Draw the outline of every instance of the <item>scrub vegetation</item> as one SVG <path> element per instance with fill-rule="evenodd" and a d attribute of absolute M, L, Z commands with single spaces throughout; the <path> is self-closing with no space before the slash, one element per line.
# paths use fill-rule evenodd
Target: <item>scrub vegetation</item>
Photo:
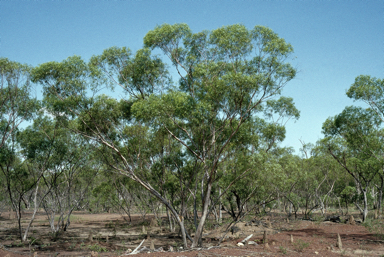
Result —
<path fill-rule="evenodd" d="M 120 214 L 128 229 L 140 216 L 145 239 L 148 222 L 177 234 L 179 245 L 185 249 L 204 246 L 205 231 L 223 227 L 223 233 L 231 233 L 236 224 L 272 213 L 284 214 L 288 219 L 323 220 L 331 208 L 341 216 L 355 210 L 365 223 L 374 212 L 376 218 L 381 215 L 384 184 L 384 164 L 383 134 L 384 109 L 383 80 L 364 75 L 358 76 L 347 92 L 347 96 L 366 105 L 366 108 L 348 105 L 340 114 L 323 121 L 323 138 L 314 143 L 304 142 L 298 156 L 291 148 L 279 147 L 285 136 L 285 124 L 299 119 L 300 114 L 291 98 L 283 95 L 283 90 L 296 75 L 296 70 L 290 63 L 293 59 L 293 47 L 267 27 L 259 26 L 249 29 L 242 25 L 225 26 L 211 31 L 192 32 L 187 24 L 163 24 L 148 32 L 144 39 L 144 48 L 134 53 L 127 47 L 112 47 L 86 61 L 79 56 L 71 56 L 61 62 L 49 62 L 33 67 L 0 57 L 0 210 L 14 216 L 17 236 L 22 244 L 34 244 L 33 227 L 38 221 L 35 216 L 44 213 L 52 240 L 56 240 L 71 232 L 72 224 L 85 222 L 75 212 Z M 104 252 L 105 246 L 90 244 L 82 247 L 97 252 Z M 303 252 L 309 245 L 305 241 L 297 241 L 296 248 Z M 121 228 L 111 221 L 107 225 L 116 235 Z M 42 90 L 42 99 L 32 97 L 32 90 Z M 280 252 L 288 252 L 283 245 Z"/>

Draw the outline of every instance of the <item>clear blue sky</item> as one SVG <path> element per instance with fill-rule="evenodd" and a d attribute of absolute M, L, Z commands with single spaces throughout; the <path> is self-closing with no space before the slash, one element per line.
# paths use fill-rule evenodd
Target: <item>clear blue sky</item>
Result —
<path fill-rule="evenodd" d="M 241 23 L 250 29 L 257 25 L 268 26 L 293 45 L 297 59 L 293 63 L 299 70 L 296 79 L 288 84 L 284 91 L 284 95 L 293 97 L 297 107 L 301 112 L 301 119 L 295 123 L 291 122 L 287 125 L 287 136 L 282 146 L 294 146 L 297 154 L 300 147 L 299 138 L 308 143 L 314 143 L 322 137 L 321 127 L 326 118 L 340 113 L 345 106 L 355 104 L 344 95 L 356 76 L 363 74 L 384 78 L 384 0 L 343 1 L 315 0 L 237 1 L 233 0 L 209 1 L 196 0 L 192 1 L 161 0 L 153 1 L 0 1 L 0 55 L 14 61 L 36 65 L 50 61 L 60 61 L 72 55 L 80 55 L 86 60 L 112 46 L 126 46 L 135 51 L 142 47 L 145 34 L 156 26 L 165 23 L 187 23 L 194 32 L 214 29 L 226 25 Z"/>

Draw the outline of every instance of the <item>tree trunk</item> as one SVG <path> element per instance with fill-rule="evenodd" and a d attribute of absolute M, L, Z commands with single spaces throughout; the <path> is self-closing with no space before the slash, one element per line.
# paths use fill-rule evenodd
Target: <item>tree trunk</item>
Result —
<path fill-rule="evenodd" d="M 318 197 L 320 205 L 321 213 L 324 217 L 325 212 L 325 208 L 324 203 L 321 198 L 322 197 Z"/>
<path fill-rule="evenodd" d="M 371 189 L 371 196 L 372 196 L 374 200 L 372 201 L 374 201 L 373 204 L 373 208 L 376 209 L 377 209 L 377 200 L 375 196 L 376 196 L 375 191 L 374 185 Z"/>
<path fill-rule="evenodd" d="M 348 203 L 347 198 L 345 198 L 346 208 L 347 209 L 346 214 L 350 213 L 349 212 L 348 207 Z"/>
<path fill-rule="evenodd" d="M 336 197 L 336 198 L 338 202 L 339 207 L 339 211 L 341 214 L 342 216 L 343 214 L 343 212 L 341 204 L 339 197 Z"/>
<path fill-rule="evenodd" d="M 208 208 L 210 197 L 212 186 L 210 182 L 209 182 L 207 186 L 207 190 L 205 194 L 204 200 L 203 211 L 201 218 L 196 231 L 195 236 L 193 240 L 192 245 L 191 247 L 193 248 L 197 247 L 202 238 L 202 233 L 203 229 L 208 213 Z"/>
<path fill-rule="evenodd" d="M 166 209 L 166 213 L 168 218 L 169 224 L 169 228 L 172 233 L 173 231 L 173 224 L 169 211 L 167 207 Z"/>
<path fill-rule="evenodd" d="M 182 235 L 183 242 L 184 246 L 184 249 L 187 249 L 188 248 L 187 239 L 186 241 L 187 235 L 186 237 L 186 232 L 184 224 L 184 219 L 181 215 L 179 218 L 178 216 L 178 220 L 179 222 Z"/>
<path fill-rule="evenodd" d="M 222 221 L 222 205 L 220 200 L 219 202 L 219 222 L 221 225 Z M 219 187 L 219 197 L 221 194 L 221 187 Z"/>
<path fill-rule="evenodd" d="M 75 207 L 74 207 L 72 208 L 71 208 L 67 216 L 67 220 L 63 229 L 63 231 L 66 231 L 67 229 L 70 225 L 70 217 Z"/>
<path fill-rule="evenodd" d="M 27 236 L 30 228 L 33 222 L 38 209 L 37 197 L 37 193 L 39 188 L 38 182 L 37 185 L 35 189 L 34 196 L 34 210 L 31 218 L 25 230 L 24 235 L 22 238 L 22 240 L 24 243 L 27 239 Z"/>
<path fill-rule="evenodd" d="M 23 237 L 22 233 L 21 218 L 21 200 L 19 199 L 17 207 L 15 209 L 18 223 L 19 233 L 20 239 L 22 242 Z"/>
<path fill-rule="evenodd" d="M 381 210 L 382 198 L 383 194 L 383 190 L 382 186 L 379 190 L 378 195 L 378 207 L 377 205 L 378 211 L 379 213 L 383 211 Z"/>
<path fill-rule="evenodd" d="M 364 203 L 363 218 L 363 222 L 367 221 L 366 220 L 366 218 L 368 213 L 368 209 L 367 194 L 367 190 L 365 190 L 367 189 L 363 190 Z"/>
<path fill-rule="evenodd" d="M 219 216 L 218 212 L 219 212 L 217 209 L 216 205 L 214 205 L 213 208 L 212 213 L 213 213 L 215 217 L 215 220 L 218 224 L 219 222 Z"/>
<path fill-rule="evenodd" d="M 377 208 L 379 213 L 382 212 L 381 207 L 383 194 L 384 180 L 384 176 L 381 175 L 380 177 L 381 183 L 380 182 L 380 187 L 376 186 L 378 190 L 377 199 Z"/>

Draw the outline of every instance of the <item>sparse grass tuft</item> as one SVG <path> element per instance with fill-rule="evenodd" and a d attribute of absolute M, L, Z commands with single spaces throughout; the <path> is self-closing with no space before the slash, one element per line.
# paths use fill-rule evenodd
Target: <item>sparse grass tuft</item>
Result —
<path fill-rule="evenodd" d="M 281 253 L 283 254 L 287 254 L 287 249 L 281 246 L 279 248 Z"/>
<path fill-rule="evenodd" d="M 374 235 L 380 239 L 384 239 L 384 225 L 382 221 L 383 220 L 373 219 L 366 219 L 366 220 L 363 224 L 370 232 L 376 234 Z"/>
<path fill-rule="evenodd" d="M 95 245 L 88 245 L 87 248 L 92 251 L 99 252 L 107 252 L 108 250 L 104 247 L 101 246 L 97 244 L 93 244 Z"/>
<path fill-rule="evenodd" d="M 324 218 L 322 215 L 313 215 L 312 218 L 315 224 L 318 225 L 322 222 L 323 222 Z"/>
<path fill-rule="evenodd" d="M 293 243 L 293 245 L 294 249 L 298 252 L 303 252 L 304 249 L 308 247 L 309 247 L 310 243 L 308 242 L 306 242 L 302 240 L 299 239 Z"/>

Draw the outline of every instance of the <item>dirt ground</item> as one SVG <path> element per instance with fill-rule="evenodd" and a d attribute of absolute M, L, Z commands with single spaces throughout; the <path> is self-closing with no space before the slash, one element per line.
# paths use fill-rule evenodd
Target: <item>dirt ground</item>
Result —
<path fill-rule="evenodd" d="M 142 242 L 139 253 L 134 256 L 202 256 L 327 256 L 384 256 L 384 241 L 382 237 L 371 233 L 362 225 L 350 225 L 319 220 L 315 221 L 309 221 L 298 219 L 287 222 L 285 214 L 271 214 L 264 218 L 249 217 L 246 221 L 236 224 L 237 228 L 228 233 L 219 247 L 218 241 L 221 237 L 226 226 L 212 226 L 212 230 L 204 231 L 203 248 L 190 250 L 182 250 L 182 242 L 177 233 L 171 233 L 166 225 L 159 227 L 150 215 L 144 222 L 140 216 L 133 216 L 133 220 L 130 225 L 118 214 L 88 214 L 77 212 L 72 215 L 71 224 L 68 230 L 56 238 L 52 236 L 46 216 L 42 213 L 38 214 L 29 235 L 29 243 L 21 244 L 17 236 L 16 219 L 9 219 L 9 214 L 3 212 L 0 218 L 0 257 L 27 256 L 123 256 L 128 255 Z M 237 244 L 250 235 L 253 236 L 242 246 Z M 337 245 L 338 233 L 340 236 L 342 244 L 341 250 Z M 266 233 L 266 245 L 264 241 L 264 233 Z M 28 219 L 28 212 L 24 215 Z"/>

